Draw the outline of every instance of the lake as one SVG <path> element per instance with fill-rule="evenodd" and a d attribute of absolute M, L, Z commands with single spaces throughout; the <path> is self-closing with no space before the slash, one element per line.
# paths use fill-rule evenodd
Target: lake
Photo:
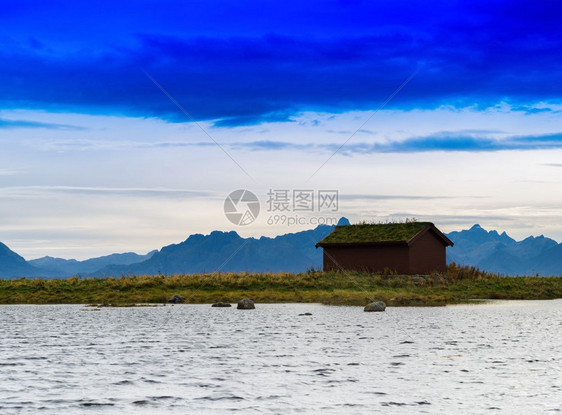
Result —
<path fill-rule="evenodd" d="M 78 305 L 32 306 L 0 306 L 0 414 L 93 414 L 156 414 L 160 413 L 203 414 L 245 413 L 276 414 L 307 413 L 338 414 L 369 413 L 501 413 L 518 414 L 562 412 L 562 300 L 548 301 L 511 301 L 432 308 L 396 307 L 381 313 L 364 313 L 361 307 L 341 307 L 312 304 L 256 304 L 256 310 L 238 310 L 234 308 L 212 308 L 208 305 L 170 305 L 163 307 L 110 308 L 99 309 Z M 309 311 L 313 316 L 298 316 Z"/>

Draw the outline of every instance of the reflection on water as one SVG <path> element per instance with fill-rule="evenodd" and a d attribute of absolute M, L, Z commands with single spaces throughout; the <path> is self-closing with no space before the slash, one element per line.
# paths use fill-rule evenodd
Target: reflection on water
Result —
<path fill-rule="evenodd" d="M 73 414 L 80 413 L 223 413 L 233 411 L 248 413 L 362 413 L 373 410 L 377 413 L 562 413 L 562 300 L 551 301 L 509 302 L 437 308 L 387 308 L 386 313 L 364 313 L 361 307 L 337 307 L 298 304 L 272 305 L 258 304 L 256 310 L 247 311 L 198 305 L 179 305 L 151 308 L 93 308 L 81 306 L 0 306 L 0 414 L 33 413 Z M 309 311 L 313 316 L 298 316 Z"/>

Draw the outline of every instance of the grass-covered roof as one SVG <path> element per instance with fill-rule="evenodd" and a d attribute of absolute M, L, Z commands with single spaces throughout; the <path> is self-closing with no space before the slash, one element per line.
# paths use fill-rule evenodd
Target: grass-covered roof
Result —
<path fill-rule="evenodd" d="M 407 223 L 367 224 L 361 224 L 340 226 L 336 226 L 330 234 L 318 243 L 318 245 L 356 243 L 393 243 L 406 242 L 428 226 L 434 225 L 429 222 L 409 222 Z"/>

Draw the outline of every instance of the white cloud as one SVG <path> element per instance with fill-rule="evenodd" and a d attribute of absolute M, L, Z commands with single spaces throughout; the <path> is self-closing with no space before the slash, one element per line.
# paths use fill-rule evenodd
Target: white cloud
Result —
<path fill-rule="evenodd" d="M 82 127 L 76 130 L 34 129 L 0 129 L 0 239 L 28 258 L 46 255 L 83 258 L 120 251 L 146 251 L 183 240 L 191 233 L 233 229 L 245 236 L 274 235 L 311 227 L 268 226 L 264 209 L 257 222 L 248 227 L 237 228 L 225 219 L 222 212 L 224 196 L 236 188 L 247 188 L 255 191 L 265 203 L 268 188 L 301 189 L 338 189 L 342 195 L 339 214 L 354 220 L 381 220 L 401 214 L 433 220 L 447 231 L 469 226 L 476 222 L 488 227 L 507 231 L 517 238 L 540 233 L 562 240 L 562 197 L 559 170 L 550 166 L 561 163 L 562 150 L 504 151 L 489 153 L 456 152 L 337 154 L 308 183 L 304 182 L 331 154 L 321 145 L 342 143 L 370 116 L 368 112 L 336 114 L 306 113 L 295 117 L 296 122 L 229 128 L 213 127 L 211 122 L 202 124 L 209 132 L 254 179 L 250 179 L 193 124 L 167 123 L 161 120 L 27 111 L 0 111 L 0 117 Z M 363 128 L 369 132 L 356 135 L 349 143 L 382 143 L 446 131 L 470 131 L 500 138 L 515 135 L 536 135 L 560 132 L 558 116 L 549 111 L 534 113 L 512 110 L 507 106 L 484 111 L 441 108 L 433 111 L 381 111 Z M 265 140 L 292 143 L 290 147 L 274 151 L 252 150 L 239 144 Z"/>

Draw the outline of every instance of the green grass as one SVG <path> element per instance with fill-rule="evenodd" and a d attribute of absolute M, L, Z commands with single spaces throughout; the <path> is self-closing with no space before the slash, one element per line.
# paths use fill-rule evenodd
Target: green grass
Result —
<path fill-rule="evenodd" d="M 460 267 L 452 264 L 445 273 L 426 276 L 411 276 L 383 275 L 354 272 L 322 272 L 316 271 L 298 274 L 280 273 L 273 274 L 259 273 L 232 273 L 161 276 L 138 276 L 96 279 L 92 278 L 73 278 L 57 280 L 23 279 L 11 280 L 0 280 L 0 304 L 96 304 L 116 306 L 143 303 L 164 303 L 172 294 L 179 294 L 185 297 L 189 303 L 236 302 L 241 298 L 248 297 L 259 303 L 306 302 L 340 305 L 363 305 L 373 300 L 381 300 L 392 306 L 434 306 L 468 302 L 474 299 L 547 299 L 562 298 L 562 277 L 504 277 L 482 272 L 474 268 Z"/>
<path fill-rule="evenodd" d="M 433 224 L 429 222 L 408 222 L 405 223 L 369 224 L 359 224 L 342 226 L 338 226 L 327 236 L 323 240 L 318 243 L 322 245 L 327 244 L 352 243 L 383 242 L 396 242 L 407 241 L 427 227 Z"/>

